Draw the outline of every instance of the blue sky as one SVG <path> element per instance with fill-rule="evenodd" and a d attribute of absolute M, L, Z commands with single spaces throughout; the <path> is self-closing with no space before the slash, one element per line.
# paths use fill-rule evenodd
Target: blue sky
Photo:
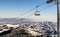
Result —
<path fill-rule="evenodd" d="M 45 16 L 46 17 L 47 16 L 47 17 L 50 17 L 52 18 L 55 17 L 56 18 L 57 17 L 57 7 L 56 7 L 56 4 L 51 7 L 47 8 L 48 9 L 42 10 L 42 9 L 44 9 L 45 7 L 52 5 L 54 3 L 48 4 L 46 3 L 46 0 L 0 0 L 0 18 L 2 18 L 2 17 L 9 17 L 10 18 L 10 17 L 16 17 L 22 14 L 22 13 L 25 13 L 25 14 L 23 14 L 23 16 L 22 17 L 26 17 L 31 14 L 31 17 L 33 17 L 34 16 L 35 9 L 33 11 L 30 11 L 31 12 L 25 13 L 27 11 L 35 7 L 36 5 L 41 5 L 43 3 L 45 4 L 39 7 L 39 11 L 40 11 L 41 17 L 44 17 Z M 41 11 L 42 10 L 42 11 Z M 20 17 L 21 17 L 21 16 Z"/>

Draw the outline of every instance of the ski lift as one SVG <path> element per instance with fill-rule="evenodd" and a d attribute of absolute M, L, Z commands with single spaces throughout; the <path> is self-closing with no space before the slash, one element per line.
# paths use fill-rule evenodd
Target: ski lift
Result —
<path fill-rule="evenodd" d="M 37 8 L 40 6 L 36 6 L 36 9 L 35 16 L 40 16 L 40 10 L 39 12 Z"/>

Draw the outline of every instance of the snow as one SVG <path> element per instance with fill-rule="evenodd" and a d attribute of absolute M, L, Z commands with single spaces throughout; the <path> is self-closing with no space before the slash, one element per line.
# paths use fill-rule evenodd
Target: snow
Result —
<path fill-rule="evenodd" d="M 15 28 L 19 27 L 19 24 L 15 25 L 9 24 L 4 24 L 8 26 L 8 27 L 12 27 Z"/>

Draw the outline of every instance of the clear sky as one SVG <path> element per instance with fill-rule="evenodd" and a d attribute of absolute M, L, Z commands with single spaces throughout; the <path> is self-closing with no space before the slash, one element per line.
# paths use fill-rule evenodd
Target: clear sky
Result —
<path fill-rule="evenodd" d="M 33 17 L 33 18 L 37 18 L 34 16 L 35 9 L 33 11 L 30 11 L 31 12 L 25 13 L 27 11 L 33 8 L 37 5 L 41 5 L 43 3 L 45 4 L 39 7 L 39 9 L 41 16 L 38 16 L 39 17 L 39 20 L 41 17 L 46 19 L 47 18 L 47 19 L 50 18 L 56 20 L 57 17 L 57 7 L 56 7 L 56 4 L 51 7 L 47 8 L 48 9 L 42 10 L 42 9 L 44 9 L 45 7 L 52 5 L 54 3 L 48 4 L 46 3 L 46 0 L 0 0 L 0 18 L 6 18 L 7 17 L 7 18 L 11 18 L 12 17 L 14 18 L 15 17 L 19 16 L 19 19 L 20 17 L 28 17 L 28 15 L 32 15 L 30 16 L 31 19 Z M 25 13 L 25 14 L 23 14 L 23 16 L 19 16 L 19 15 L 21 15 L 22 13 Z M 42 11 L 41 11 L 42 10 Z"/>

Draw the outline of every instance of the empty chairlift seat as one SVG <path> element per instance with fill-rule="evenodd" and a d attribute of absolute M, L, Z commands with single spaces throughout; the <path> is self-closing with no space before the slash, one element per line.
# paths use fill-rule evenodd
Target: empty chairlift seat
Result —
<path fill-rule="evenodd" d="M 40 16 L 40 14 L 37 10 L 37 12 L 35 12 L 35 16 Z"/>
<path fill-rule="evenodd" d="M 40 6 L 36 6 L 36 11 L 34 12 L 35 16 L 40 16 L 40 11 L 38 11 L 38 7 Z"/>

